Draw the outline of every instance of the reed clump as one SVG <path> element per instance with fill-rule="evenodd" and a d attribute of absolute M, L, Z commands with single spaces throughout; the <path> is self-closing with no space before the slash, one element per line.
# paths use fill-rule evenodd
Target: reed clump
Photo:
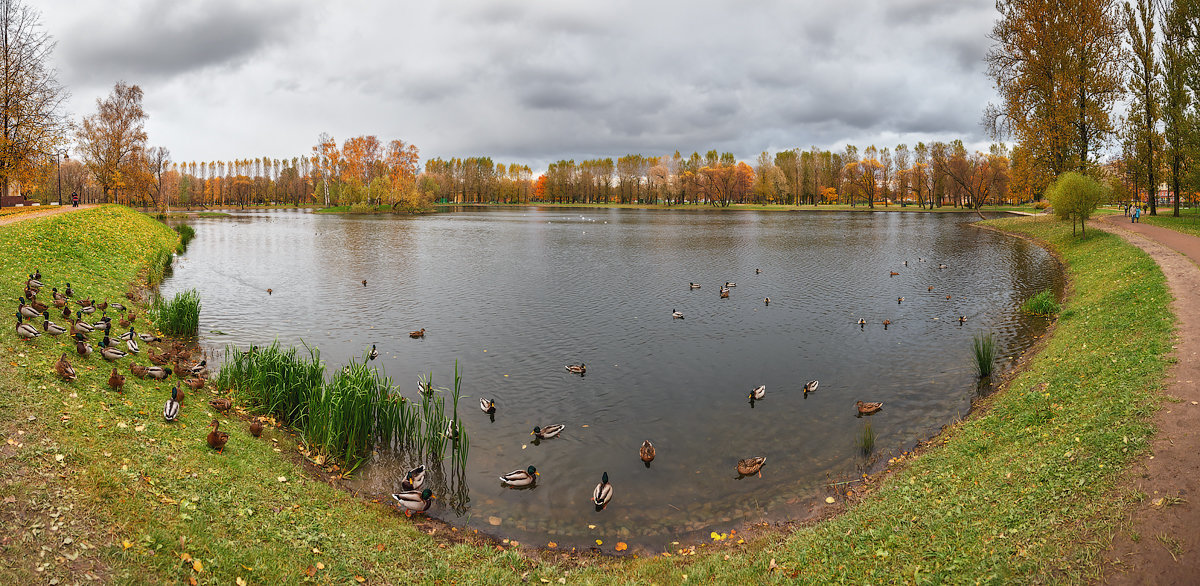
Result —
<path fill-rule="evenodd" d="M 857 441 L 858 446 L 862 451 L 863 455 L 869 455 L 873 450 L 875 443 L 876 435 L 869 420 L 865 424 L 861 432 Z"/>
<path fill-rule="evenodd" d="M 1021 309 L 1026 312 L 1032 314 L 1050 317 L 1059 313 L 1060 307 L 1056 300 L 1053 292 L 1048 289 L 1043 290 L 1031 297 L 1022 304 Z"/>
<path fill-rule="evenodd" d="M 188 336 L 195 335 L 198 331 L 201 306 L 199 294 L 194 288 L 177 294 L 169 301 L 164 301 L 161 296 L 156 296 L 150 310 L 150 314 L 155 324 L 163 333 L 173 336 Z"/>
<path fill-rule="evenodd" d="M 988 377 L 992 372 L 997 352 L 997 348 L 994 334 L 990 333 L 979 333 L 974 336 L 972 345 L 973 353 L 977 374 L 981 377 Z"/>
<path fill-rule="evenodd" d="M 330 457 L 341 459 L 349 473 L 366 461 L 376 446 L 415 451 L 436 461 L 442 461 L 449 447 L 455 467 L 465 464 L 469 440 L 457 413 L 457 406 L 461 393 L 461 377 L 456 364 L 454 390 L 429 387 L 422 391 L 418 403 L 401 396 L 389 377 L 367 364 L 367 359 L 354 360 L 325 379 L 326 369 L 317 349 L 309 349 L 307 358 L 294 348 L 283 349 L 276 341 L 269 346 L 244 351 L 230 346 L 217 379 L 220 387 L 234 389 L 237 399 L 252 412 L 272 415 L 300 432 L 306 443 Z M 452 407 L 447 415 L 447 397 Z"/>
<path fill-rule="evenodd" d="M 195 236 L 195 230 L 188 224 L 179 224 L 174 227 L 174 230 L 180 235 L 180 243 L 179 250 L 181 251 L 185 250 L 190 242 Z"/>

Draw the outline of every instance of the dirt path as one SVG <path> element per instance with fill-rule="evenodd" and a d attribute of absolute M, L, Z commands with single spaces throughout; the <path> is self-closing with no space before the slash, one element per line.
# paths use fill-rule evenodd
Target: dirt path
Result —
<path fill-rule="evenodd" d="M 97 206 L 97 204 L 82 204 L 78 207 L 72 207 L 68 205 L 47 207 L 36 211 L 21 213 L 9 216 L 0 217 L 0 226 L 5 225 L 32 218 L 38 218 L 63 213 L 67 213 L 92 208 Z"/>
<path fill-rule="evenodd" d="M 1163 270 L 1175 299 L 1172 307 L 1179 319 L 1175 350 L 1176 363 L 1167 376 L 1165 394 L 1167 398 L 1154 419 L 1159 432 L 1154 439 L 1148 459 L 1134 466 L 1129 482 L 1146 496 L 1131 513 L 1131 530 L 1115 536 L 1111 549 L 1106 553 L 1105 584 L 1195 584 L 1200 582 L 1200 335 L 1200 242 L 1199 238 L 1156 226 L 1131 223 L 1123 216 L 1109 216 L 1091 223 L 1094 227 L 1116 233 L 1147 252 Z"/>

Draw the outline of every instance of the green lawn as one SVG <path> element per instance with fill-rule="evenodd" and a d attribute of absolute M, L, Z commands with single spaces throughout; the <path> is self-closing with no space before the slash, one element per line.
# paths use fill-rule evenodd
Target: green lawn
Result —
<path fill-rule="evenodd" d="M 1195 236 L 1200 236 L 1200 208 L 1194 208 L 1190 209 L 1182 208 L 1180 217 L 1173 217 L 1173 207 L 1162 207 L 1157 210 L 1159 215 L 1154 216 L 1144 213 L 1139 220 L 1145 223 L 1168 228 Z"/>
<path fill-rule="evenodd" d="M 979 414 L 953 426 L 920 454 L 903 456 L 838 518 L 794 530 L 739 531 L 736 537 L 668 555 L 563 559 L 556 552 L 526 557 L 517 551 L 546 544 L 461 544 L 458 533 L 434 524 L 406 519 L 389 506 L 357 498 L 304 471 L 293 435 L 271 428 L 256 440 L 237 416 L 218 415 L 206 405 L 212 391 L 188 392 L 179 422 L 166 424 L 160 414 L 171 384 L 129 380 L 122 395 L 106 389 L 109 366 L 99 358 L 77 359 L 64 340 L 18 341 L 11 326 L 0 332 L 0 459 L 0 515 L 15 538 L 0 542 L 0 573 L 12 583 L 85 580 L 88 572 L 109 583 L 175 582 L 276 584 L 308 581 L 353 583 L 358 576 L 370 583 L 604 583 L 756 583 L 770 579 L 816 583 L 1088 581 L 1099 575 L 1098 559 L 1135 495 L 1114 488 L 1123 471 L 1147 453 L 1151 416 L 1158 406 L 1173 323 L 1165 281 L 1153 261 L 1115 236 L 1090 230 L 1086 239 L 1072 238 L 1069 225 L 1044 218 L 1009 218 L 988 224 L 1044 240 L 1065 259 L 1073 286 L 1051 338 L 1007 390 L 992 396 Z M 69 280 L 82 295 L 116 301 L 163 251 L 175 248 L 177 235 L 149 218 L 117 206 L 104 207 L 0 227 L 0 282 L 12 292 L 38 266 L 49 286 Z M 214 416 L 232 436 L 223 454 L 212 452 L 203 439 Z M 60 352 L 69 352 L 81 375 L 76 382 L 63 383 L 50 368 Z"/>

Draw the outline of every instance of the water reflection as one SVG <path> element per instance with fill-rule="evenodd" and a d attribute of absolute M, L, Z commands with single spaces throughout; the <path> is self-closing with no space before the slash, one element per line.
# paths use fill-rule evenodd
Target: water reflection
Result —
<path fill-rule="evenodd" d="M 198 235 L 163 288 L 166 293 L 194 287 L 201 291 L 203 341 L 215 347 L 279 341 L 317 346 L 333 368 L 377 345 L 380 365 L 410 399 L 418 397 L 417 377 L 432 370 L 435 380 L 452 380 L 455 359 L 463 368 L 462 418 L 472 441 L 465 474 L 384 449 L 356 475 L 359 490 L 387 497 L 413 465 L 426 464 L 438 498 L 430 512 L 449 521 L 527 541 L 579 545 L 620 540 L 650 546 L 742 522 L 800 516 L 827 485 L 926 437 L 965 414 L 979 390 L 971 361 L 970 338 L 980 331 L 995 332 L 1002 359 L 1020 355 L 1045 328 L 1044 320 L 1020 313 L 1019 304 L 1041 288 L 1062 288 L 1055 261 L 1036 245 L 963 224 L 974 218 L 961 215 L 517 209 L 461 212 L 411 218 L 334 216 L 296 212 L 251 213 L 192 222 Z M 496 477 L 531 464 L 541 473 L 534 490 L 503 488 Z M 616 496 L 602 513 L 589 504 L 593 487 L 607 470 Z M 735 480 L 738 460 L 766 455 L 762 475 Z M 559 421 L 567 426 L 559 437 L 534 444 L 530 429 Z M 884 412 L 856 420 L 856 400 L 886 402 Z M 653 466 L 645 467 L 637 452 L 646 438 L 657 448 Z M 475 412 L 480 396 L 496 399 L 495 416 Z M 747 394 L 758 385 L 767 385 L 766 397 L 747 406 Z M 868 456 L 861 446 L 867 419 L 875 436 Z M 569 373 L 563 365 L 586 363 L 586 376 Z M 738 283 L 723 300 L 718 291 L 727 280 Z M 803 384 L 820 379 L 819 389 L 805 395 Z M 423 328 L 427 337 L 410 340 L 408 332 Z"/>

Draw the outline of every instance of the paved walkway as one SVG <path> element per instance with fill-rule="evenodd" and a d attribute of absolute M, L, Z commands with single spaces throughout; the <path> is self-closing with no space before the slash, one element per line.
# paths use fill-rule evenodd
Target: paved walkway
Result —
<path fill-rule="evenodd" d="M 40 206 L 34 211 L 25 212 L 7 216 L 0 217 L 0 226 L 9 224 L 28 219 L 42 217 L 97 207 L 98 204 L 82 204 L 78 207 L 71 207 L 70 205 L 56 206 Z"/>
<path fill-rule="evenodd" d="M 1129 483 L 1147 496 L 1131 513 L 1131 532 L 1119 532 L 1106 556 L 1105 584 L 1200 584 L 1200 383 L 1200 275 L 1200 238 L 1153 225 L 1131 223 L 1127 217 L 1114 215 L 1091 221 L 1093 227 L 1116 233 L 1147 252 L 1160 265 L 1175 298 L 1172 307 L 1179 320 L 1175 348 L 1176 363 L 1167 376 L 1165 394 L 1168 398 L 1154 417 L 1158 432 L 1153 441 L 1148 459 L 1134 466 Z"/>

